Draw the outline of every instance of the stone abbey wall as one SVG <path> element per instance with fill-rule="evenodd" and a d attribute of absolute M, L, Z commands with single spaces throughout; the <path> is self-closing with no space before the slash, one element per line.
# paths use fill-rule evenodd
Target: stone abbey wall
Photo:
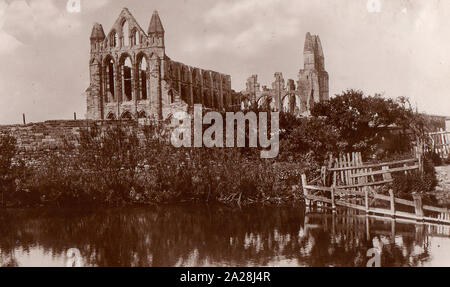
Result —
<path fill-rule="evenodd" d="M 91 48 L 90 67 L 90 85 L 85 93 L 87 106 L 87 118 L 93 120 L 142 119 L 166 119 L 176 111 L 188 111 L 195 104 L 202 104 L 206 108 L 217 110 L 229 110 L 240 106 L 239 100 L 231 88 L 231 76 L 221 73 L 189 66 L 173 60 L 167 56 L 165 48 L 165 32 L 160 17 L 156 11 L 152 14 L 149 26 L 146 33 L 141 27 L 128 9 L 124 8 L 108 33 L 106 34 L 101 24 L 94 24 L 90 38 Z"/>

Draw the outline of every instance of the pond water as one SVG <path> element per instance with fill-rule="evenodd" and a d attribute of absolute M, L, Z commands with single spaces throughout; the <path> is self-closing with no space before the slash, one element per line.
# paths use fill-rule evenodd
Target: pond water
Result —
<path fill-rule="evenodd" d="M 374 248 L 381 251 L 378 262 L 383 266 L 450 266 L 450 226 L 419 225 L 369 217 L 347 210 L 340 210 L 336 213 L 300 207 L 267 207 L 231 208 L 218 205 L 182 205 L 178 206 L 157 206 L 110 209 L 80 210 L 42 209 L 0 211 L 0 266 L 97 266 L 365 266 L 374 256 L 367 253 Z"/>

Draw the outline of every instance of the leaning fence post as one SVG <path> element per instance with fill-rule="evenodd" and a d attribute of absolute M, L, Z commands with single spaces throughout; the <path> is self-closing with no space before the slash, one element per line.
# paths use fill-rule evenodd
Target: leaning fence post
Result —
<path fill-rule="evenodd" d="M 394 193 L 392 189 L 389 190 L 390 200 L 391 216 L 394 217 L 395 217 L 395 198 Z"/>
<path fill-rule="evenodd" d="M 422 201 L 422 196 L 419 194 L 416 193 L 412 195 L 414 201 L 415 209 L 415 213 L 417 218 L 421 220 L 423 220 L 424 215 Z"/>

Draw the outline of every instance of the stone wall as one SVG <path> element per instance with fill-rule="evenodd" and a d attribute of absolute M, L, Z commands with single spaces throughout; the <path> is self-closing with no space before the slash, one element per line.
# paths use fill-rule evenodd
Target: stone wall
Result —
<path fill-rule="evenodd" d="M 134 129 L 138 127 L 138 123 L 134 121 L 98 121 L 78 120 L 76 121 L 48 121 L 40 123 L 32 123 L 25 125 L 20 125 L 0 126 L 0 135 L 8 133 L 15 137 L 17 141 L 17 146 L 19 150 L 19 156 L 22 158 L 37 157 L 41 154 L 52 152 L 58 152 L 58 150 L 65 148 L 67 143 L 70 144 L 77 145 L 81 130 L 96 126 L 102 129 L 106 129 L 109 127 L 119 126 L 119 125 L 128 129 Z"/>

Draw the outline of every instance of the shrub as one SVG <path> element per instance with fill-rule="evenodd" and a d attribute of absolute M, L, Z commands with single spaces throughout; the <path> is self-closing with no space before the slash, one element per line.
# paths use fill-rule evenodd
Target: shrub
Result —
<path fill-rule="evenodd" d="M 424 171 L 422 177 L 415 174 L 408 173 L 407 175 L 401 174 L 394 175 L 394 180 L 391 186 L 394 192 L 397 196 L 404 197 L 413 193 L 422 193 L 422 194 L 433 191 L 438 183 L 432 159 L 429 157 L 424 157 Z"/>
<path fill-rule="evenodd" d="M 325 102 L 317 103 L 313 108 L 311 112 L 314 117 L 318 117 L 323 119 L 326 125 L 334 128 L 337 132 L 337 140 L 341 143 L 340 152 L 353 152 L 358 151 L 362 152 L 364 158 L 370 158 L 377 153 L 381 156 L 385 156 L 392 153 L 406 152 L 410 150 L 412 141 L 424 134 L 424 119 L 416 113 L 414 111 L 406 98 L 400 98 L 396 100 L 383 98 L 379 95 L 371 96 L 366 96 L 362 91 L 348 90 L 338 95 Z M 400 134 L 396 135 L 390 130 L 393 126 Z"/>
<path fill-rule="evenodd" d="M 442 165 L 443 162 L 440 156 L 435 152 L 428 152 L 427 154 L 426 152 L 425 158 L 426 158 L 431 161 L 434 166 L 438 166 Z"/>
<path fill-rule="evenodd" d="M 13 160 L 17 153 L 16 142 L 15 138 L 9 134 L 0 134 L 0 182 L 1 202 L 3 206 L 10 197 L 15 190 L 15 181 L 17 174 L 17 168 L 13 165 Z"/>

